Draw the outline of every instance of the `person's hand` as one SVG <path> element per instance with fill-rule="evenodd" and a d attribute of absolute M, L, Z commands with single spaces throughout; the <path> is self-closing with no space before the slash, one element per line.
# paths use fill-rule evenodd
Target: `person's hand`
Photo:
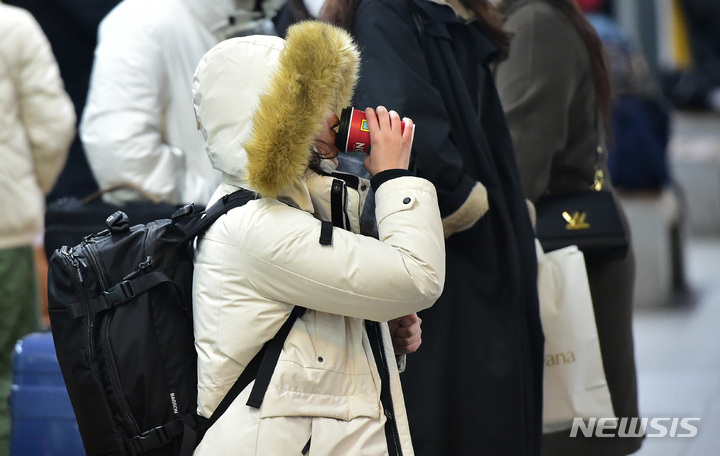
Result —
<path fill-rule="evenodd" d="M 377 110 L 368 107 L 365 112 L 370 134 L 371 150 L 365 159 L 364 164 L 368 172 L 373 176 L 378 173 L 390 169 L 408 169 L 413 137 L 414 124 L 410 118 L 401 119 L 396 111 L 388 111 L 384 106 L 378 106 Z M 404 130 L 401 129 L 404 122 Z"/>
<path fill-rule="evenodd" d="M 399 318 L 395 319 L 388 322 L 395 355 L 409 354 L 416 351 L 422 343 L 421 335 L 422 331 L 421 326 L 422 319 L 415 313 Z"/>

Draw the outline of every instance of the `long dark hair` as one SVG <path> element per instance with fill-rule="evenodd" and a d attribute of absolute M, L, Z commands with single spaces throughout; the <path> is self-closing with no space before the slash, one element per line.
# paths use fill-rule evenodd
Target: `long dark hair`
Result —
<path fill-rule="evenodd" d="M 303 0 L 287 0 L 287 7 L 289 11 L 295 22 L 304 20 L 308 19 L 312 19 L 311 15 L 308 10 Z"/>
<path fill-rule="evenodd" d="M 580 9 L 575 0 L 539 0 L 549 4 L 563 13 L 571 22 L 584 42 L 590 58 L 595 91 L 600 111 L 602 113 L 606 128 L 608 130 L 611 98 L 611 88 L 608 67 L 602 42 L 594 28 L 586 18 Z M 500 12 L 505 13 L 518 1 L 514 0 L 505 0 L 500 6 Z"/>
<path fill-rule="evenodd" d="M 493 43 L 498 49 L 499 53 L 498 58 L 503 59 L 507 57 L 510 39 L 508 34 L 502 28 L 502 16 L 496 7 L 488 0 L 457 0 L 464 6 L 473 12 L 478 19 L 472 23 L 483 32 Z M 321 13 L 321 19 L 349 30 L 351 29 L 359 5 L 362 0 L 326 0 Z"/>

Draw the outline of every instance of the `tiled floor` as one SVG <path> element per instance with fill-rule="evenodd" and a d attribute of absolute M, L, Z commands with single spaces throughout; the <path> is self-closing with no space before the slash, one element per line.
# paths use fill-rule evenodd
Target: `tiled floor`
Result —
<path fill-rule="evenodd" d="M 635 336 L 641 416 L 649 418 L 684 418 L 697 417 L 701 420 L 692 423 L 698 427 L 697 436 L 691 438 L 665 437 L 648 437 L 637 456 L 720 456 L 720 238 L 691 239 L 687 246 L 687 272 L 689 292 L 676 296 L 672 305 L 664 308 L 651 308 L 635 309 Z M 651 429 L 648 433 L 659 433 Z M 669 425 L 670 421 L 662 423 Z"/>
<path fill-rule="evenodd" d="M 693 423 L 698 429 L 697 436 L 689 438 L 666 437 L 647 437 L 637 456 L 720 456 L 720 226 L 716 234 L 690 235 L 686 247 L 686 272 L 688 292 L 675 295 L 670 306 L 636 308 L 634 322 L 641 416 L 648 418 L 701 418 Z M 672 145 L 688 144 L 689 139 L 705 145 L 701 149 L 720 158 L 720 116 L 675 115 L 675 132 Z M 689 201 L 690 206 L 699 202 Z M 664 421 L 669 426 L 673 421 Z M 649 433 L 658 433 L 651 429 Z"/>

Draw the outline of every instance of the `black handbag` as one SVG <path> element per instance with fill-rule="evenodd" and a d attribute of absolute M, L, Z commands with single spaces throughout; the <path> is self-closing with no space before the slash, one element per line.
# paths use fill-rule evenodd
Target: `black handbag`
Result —
<path fill-rule="evenodd" d="M 44 249 L 48 260 L 56 249 L 66 246 L 73 246 L 78 244 L 88 235 L 99 232 L 106 228 L 106 218 L 119 210 L 125 212 L 134 223 L 145 224 L 153 220 L 163 218 L 177 210 L 180 206 L 163 202 L 156 196 L 149 194 L 140 188 L 130 184 L 122 184 L 98 191 L 84 198 L 70 197 L 63 197 L 48 204 L 45 214 Z M 133 190 L 144 196 L 145 201 L 131 202 L 127 203 L 121 207 L 106 202 L 101 199 L 103 194 L 114 191 L 119 189 L 126 189 Z"/>
<path fill-rule="evenodd" d="M 548 252 L 575 244 L 588 260 L 617 260 L 625 257 L 629 247 L 629 238 L 613 192 L 604 188 L 604 174 L 602 165 L 603 147 L 598 145 L 595 169 L 595 182 L 587 191 L 573 194 L 552 194 L 541 197 L 536 204 L 536 236 L 539 240 L 544 251 Z"/>

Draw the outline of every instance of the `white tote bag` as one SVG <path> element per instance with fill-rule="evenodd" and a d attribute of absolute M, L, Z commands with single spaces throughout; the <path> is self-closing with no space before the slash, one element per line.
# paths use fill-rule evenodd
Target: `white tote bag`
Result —
<path fill-rule="evenodd" d="M 536 239 L 536 247 L 538 259 L 538 289 L 542 324 L 545 337 L 543 420 L 543 432 L 554 432 L 571 428 L 574 418 L 582 418 L 587 422 L 588 418 L 615 418 L 603 366 L 584 257 L 575 245 L 544 253 L 540 244 Z"/>

